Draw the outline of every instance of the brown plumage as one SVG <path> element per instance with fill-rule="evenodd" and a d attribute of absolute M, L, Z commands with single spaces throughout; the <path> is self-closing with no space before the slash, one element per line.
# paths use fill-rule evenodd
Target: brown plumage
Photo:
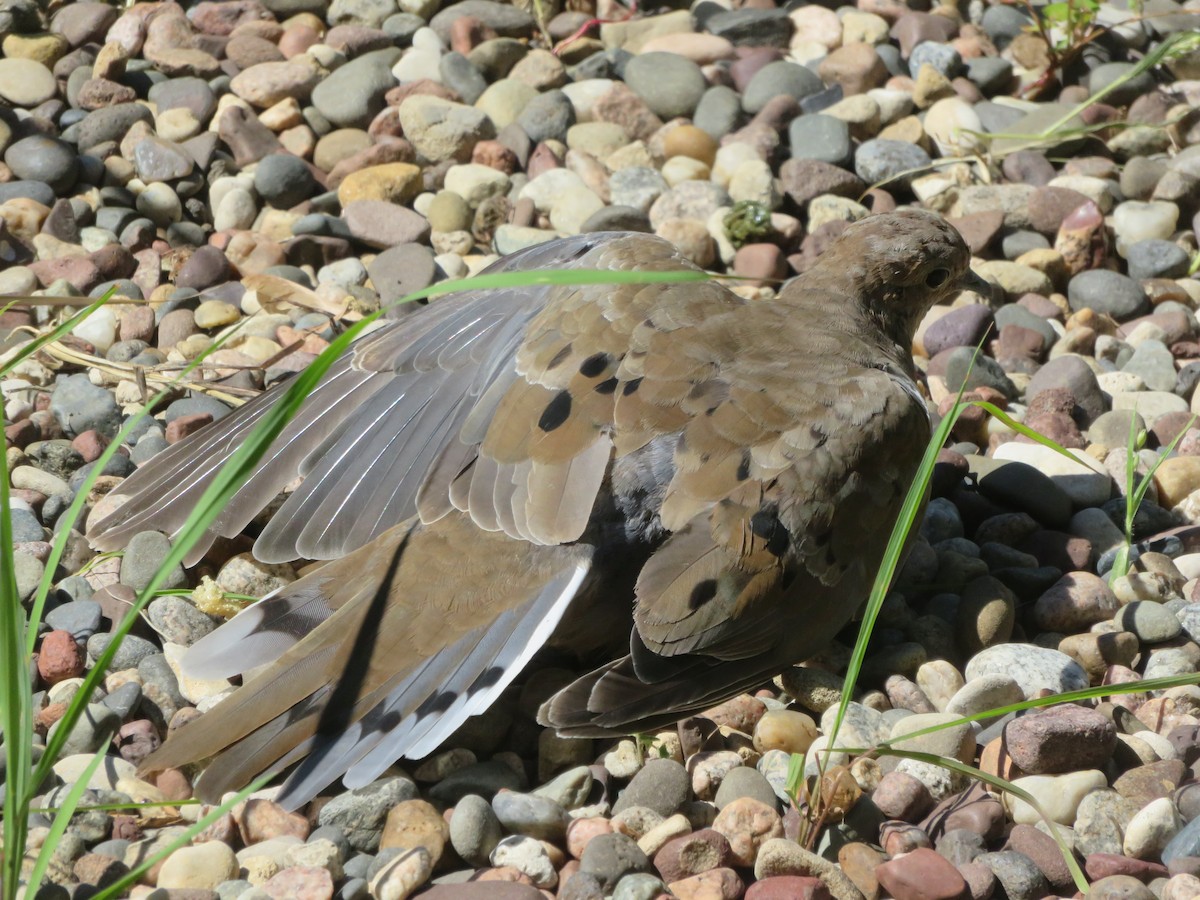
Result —
<path fill-rule="evenodd" d="M 198 784 L 206 799 L 303 758 L 286 782 L 285 801 L 298 805 L 340 775 L 350 787 L 370 782 L 399 756 L 418 758 L 432 752 L 467 716 L 483 711 L 555 631 L 594 636 L 634 615 L 627 653 L 577 680 L 542 705 L 539 720 L 567 735 L 606 735 L 659 728 L 746 690 L 819 650 L 862 603 L 930 433 L 928 413 L 912 379 L 912 333 L 931 304 L 951 299 L 970 279 L 968 251 L 957 233 L 933 214 L 908 210 L 856 222 L 813 268 L 769 302 L 746 302 L 718 283 L 531 288 L 457 294 L 366 336 L 330 371 L 209 536 L 237 534 L 300 473 L 305 477 L 259 536 L 254 550 L 262 560 L 323 559 L 330 561 L 197 643 L 185 664 L 199 676 L 247 674 L 244 686 L 196 722 L 177 731 L 144 765 L 150 770 L 216 758 Z M 174 533 L 215 470 L 279 393 L 272 391 L 151 461 L 123 484 L 89 532 L 96 547 L 117 548 L 142 529 Z M 691 268 L 665 241 L 644 234 L 578 236 L 524 251 L 497 264 L 500 269 L 570 267 L 651 271 Z"/>

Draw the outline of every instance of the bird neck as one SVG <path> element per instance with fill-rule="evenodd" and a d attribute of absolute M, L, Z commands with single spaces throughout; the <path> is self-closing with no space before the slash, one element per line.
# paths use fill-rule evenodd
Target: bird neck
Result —
<path fill-rule="evenodd" d="M 853 265 L 840 269 L 822 262 L 807 271 L 780 294 L 779 300 L 802 308 L 811 306 L 815 297 L 824 296 L 828 300 L 821 305 L 833 314 L 828 325 L 841 331 L 849 333 L 875 350 L 884 354 L 906 372 L 911 372 L 913 336 L 920 317 L 914 318 L 899 292 L 885 291 L 881 296 L 877 288 L 866 288 L 866 274 Z"/>

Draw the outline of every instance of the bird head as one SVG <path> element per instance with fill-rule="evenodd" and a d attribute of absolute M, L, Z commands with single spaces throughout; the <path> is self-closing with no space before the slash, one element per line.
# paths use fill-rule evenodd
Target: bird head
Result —
<path fill-rule="evenodd" d="M 849 294 L 850 301 L 900 345 L 908 346 L 919 323 L 933 305 L 949 302 L 963 289 L 990 295 L 990 285 L 970 269 L 970 252 L 960 233 L 937 214 L 920 209 L 903 209 L 854 221 L 805 274 L 792 283 L 802 290 L 823 289 Z"/>

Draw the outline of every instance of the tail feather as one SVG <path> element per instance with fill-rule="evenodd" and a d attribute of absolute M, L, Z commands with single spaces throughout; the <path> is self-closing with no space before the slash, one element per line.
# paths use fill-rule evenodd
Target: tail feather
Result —
<path fill-rule="evenodd" d="M 561 736 L 599 738 L 655 731 L 669 727 L 691 714 L 700 712 L 765 682 L 784 665 L 762 667 L 741 662 L 714 662 L 696 657 L 684 660 L 675 678 L 648 684 L 637 677 L 631 658 L 627 656 L 603 666 L 581 677 L 543 703 L 538 712 L 538 723 L 556 729 Z"/>
<path fill-rule="evenodd" d="M 195 668 L 204 672 L 256 671 L 250 680 L 198 720 L 178 730 L 142 764 L 145 772 L 215 758 L 196 785 L 205 800 L 242 786 L 261 772 L 280 770 L 308 753 L 286 782 L 280 801 L 297 807 L 341 775 L 356 785 L 368 783 L 398 758 L 426 756 L 465 719 L 486 709 L 548 638 L 589 572 L 592 549 L 586 545 L 537 547 L 496 534 L 484 535 L 461 513 L 426 526 L 411 520 L 387 533 L 369 548 L 325 565 L 265 602 L 261 610 L 249 610 L 195 646 L 200 652 Z M 458 550 L 467 531 L 476 545 L 470 555 Z"/>

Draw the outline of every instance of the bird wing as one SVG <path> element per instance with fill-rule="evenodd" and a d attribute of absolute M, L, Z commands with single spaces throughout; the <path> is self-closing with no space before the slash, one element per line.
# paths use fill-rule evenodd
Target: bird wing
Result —
<path fill-rule="evenodd" d="M 455 508 L 466 509 L 480 526 L 545 543 L 578 537 L 608 463 L 609 448 L 597 425 L 606 415 L 591 401 L 580 397 L 572 410 L 564 392 L 587 379 L 567 377 L 565 365 L 582 361 L 569 342 L 584 336 L 592 353 L 622 352 L 620 323 L 609 324 L 597 310 L 623 310 L 625 319 L 660 301 L 664 285 L 539 287 L 464 292 L 435 302 L 358 340 L 332 367 L 186 561 L 194 565 L 217 536 L 234 537 L 300 474 L 303 479 L 260 535 L 254 553 L 264 561 L 338 558 L 418 513 L 429 522 Z M 88 537 L 98 549 L 120 549 L 136 532 L 152 529 L 175 535 L 217 472 L 280 395 L 270 390 L 187 440 L 158 454 L 113 492 L 89 524 Z M 557 267 L 664 270 L 691 268 L 666 241 L 650 237 L 594 233 L 520 251 L 493 265 L 488 272 Z M 718 302 L 728 291 L 710 284 L 705 296 Z"/>

